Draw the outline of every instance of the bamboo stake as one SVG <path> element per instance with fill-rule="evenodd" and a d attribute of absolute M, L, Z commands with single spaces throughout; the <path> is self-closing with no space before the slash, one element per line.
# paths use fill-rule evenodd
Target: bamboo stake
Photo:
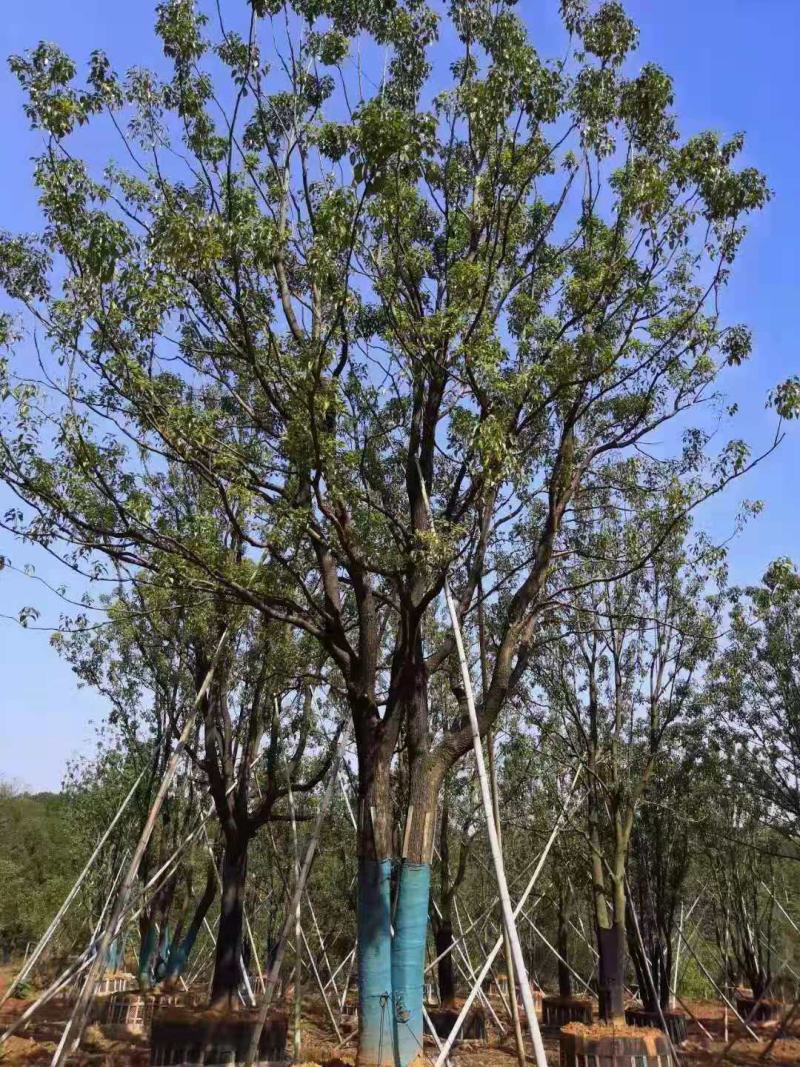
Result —
<path fill-rule="evenodd" d="M 679 968 L 681 941 L 678 935 L 675 950 L 675 960 L 673 970 L 673 975 L 672 982 L 673 990 L 677 989 Z M 681 905 L 679 924 L 679 933 L 682 933 L 684 925 L 684 904 L 682 900 Z M 672 1003 L 673 1008 L 675 1005 L 676 995 L 675 991 L 671 991 Z"/>
<path fill-rule="evenodd" d="M 519 1010 L 516 994 L 516 979 L 513 956 L 508 931 L 504 922 L 503 930 L 504 942 L 504 953 L 511 1017 L 514 1033 L 518 1067 L 525 1067 L 526 1057 Z M 502 847 L 502 831 L 500 815 L 499 795 L 493 730 L 488 730 L 486 739 L 492 807 L 498 841 Z M 477 613 L 480 653 L 482 692 L 487 693 L 489 678 L 485 633 L 482 584 L 479 579 Z M 502 993 L 498 984 L 497 988 L 503 1000 Z"/>
<path fill-rule="evenodd" d="M 466 946 L 466 941 L 458 946 L 458 954 L 463 961 L 463 965 L 459 963 L 459 970 L 463 978 L 468 981 L 474 982 L 477 977 Z M 481 986 L 478 994 L 494 1023 L 500 1031 L 501 1035 L 505 1036 L 506 1030 L 497 1015 L 488 997 Z M 510 1015 L 510 1009 L 498 985 L 498 991 L 506 1011 Z M 456 904 L 456 916 L 460 931 L 462 930 L 458 909 Z"/>
<path fill-rule="evenodd" d="M 483 982 L 503 943 L 502 935 L 495 943 L 478 976 L 478 981 L 468 995 L 456 1021 L 435 1063 L 435 1067 L 441 1067 L 451 1049 L 477 993 L 477 986 Z M 531 877 L 513 911 L 514 919 L 521 912 L 538 878 L 567 811 L 569 803 L 581 773 L 583 765 L 579 764 L 571 784 L 569 793 Z"/>
<path fill-rule="evenodd" d="M 331 1007 L 330 1002 L 324 987 L 305 933 L 301 926 L 300 931 L 302 943 L 305 947 L 311 967 L 313 973 L 324 1002 L 328 1015 L 334 1029 L 338 1041 L 341 1041 L 342 1037 L 339 1027 Z M 300 955 L 299 946 L 297 946 L 297 954 Z M 296 1054 L 295 1062 L 299 1062 Z"/>
<path fill-rule="evenodd" d="M 338 1000 L 338 989 L 335 982 L 335 976 L 329 959 L 325 940 L 323 937 L 313 906 L 309 892 L 306 890 L 305 896 L 320 945 L 320 949 L 330 977 L 333 985 L 334 995 Z"/>
<path fill-rule="evenodd" d="M 342 993 L 340 1004 L 340 1018 L 344 1010 L 347 996 L 357 955 L 357 943 L 350 955 L 350 961 Z"/>
<path fill-rule="evenodd" d="M 516 928 L 513 907 L 510 899 L 501 849 L 496 830 L 490 788 L 487 776 L 470 672 L 462 637 L 458 616 L 446 576 L 443 585 L 464 687 L 477 769 L 488 834 L 501 902 L 502 911 L 511 944 L 513 963 L 520 981 L 524 1007 L 533 1045 L 537 1067 L 547 1067 L 546 1056 L 539 1028 L 521 945 Z M 417 460 L 417 471 L 432 533 L 434 529 L 433 515 L 421 470 Z M 444 1060 L 444 1053 L 440 1053 L 440 1058 Z"/>
<path fill-rule="evenodd" d="M 302 1033 L 301 1027 L 302 1005 L 302 951 L 301 938 L 304 938 L 301 916 L 302 890 L 296 894 L 295 915 L 295 964 L 294 997 L 294 1018 L 293 1041 L 294 1062 L 298 1063 L 301 1059 Z M 294 863 L 295 885 L 299 888 L 300 868 L 300 860 L 297 827 L 290 769 L 284 754 L 284 761 L 286 766 L 288 799 L 295 859 Z M 276 697 L 275 704 L 276 717 L 280 713 Z"/>
<path fill-rule="evenodd" d="M 694 951 L 685 935 L 681 934 L 681 939 L 704 975 L 720 996 L 727 1008 L 731 1010 L 736 1017 L 745 1027 L 750 1034 L 758 1043 L 762 1040 L 752 1029 L 746 1020 L 742 1017 L 728 998 L 711 976 L 707 969 Z"/>
<path fill-rule="evenodd" d="M 0 999 L 0 1007 L 4 1004 L 21 982 L 25 981 L 52 937 L 75 897 L 108 838 L 127 807 L 144 775 L 144 769 L 137 778 L 109 825 L 101 837 L 69 893 L 33 951 L 24 964 L 20 972 L 11 983 Z"/>
<path fill-rule="evenodd" d="M 167 764 L 164 776 L 152 804 L 133 856 L 122 883 L 110 922 L 101 935 L 98 950 L 59 1045 L 52 1059 L 52 1067 L 60 1067 L 61 1063 L 78 1048 L 86 1023 L 89 1004 L 105 965 L 104 958 L 112 939 L 111 932 L 118 924 L 133 888 L 141 862 L 148 845 L 164 800 L 177 772 L 179 764 L 196 724 L 196 714 L 210 686 L 230 632 L 230 626 L 226 626 L 218 642 L 208 671 L 201 686 L 196 695 L 189 715 Z"/>
<path fill-rule="evenodd" d="M 339 765 L 349 733 L 349 724 L 341 732 L 324 796 L 320 805 L 294 892 L 294 896 L 289 905 L 273 961 L 268 971 L 265 986 L 265 991 L 257 1023 L 253 1031 L 244 1067 L 252 1067 L 257 1057 L 258 1047 L 263 1029 L 274 995 L 297 904 L 302 895 L 312 866 L 324 819 L 330 807 L 337 779 Z"/>

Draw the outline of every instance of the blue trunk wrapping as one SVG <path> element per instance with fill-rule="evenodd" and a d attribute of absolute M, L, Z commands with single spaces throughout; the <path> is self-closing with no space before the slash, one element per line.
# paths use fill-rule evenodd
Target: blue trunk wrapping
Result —
<path fill-rule="evenodd" d="M 401 867 L 395 916 L 392 955 L 393 1014 L 396 1039 L 396 1062 L 399 1067 L 405 1067 L 423 1056 L 423 980 L 427 931 L 431 868 L 429 864 L 417 864 L 404 861 Z"/>
<path fill-rule="evenodd" d="M 120 947 L 119 938 L 115 938 L 110 944 L 106 953 L 106 967 L 111 973 L 116 972 L 119 968 L 120 954 Z"/>
<path fill-rule="evenodd" d="M 152 983 L 151 968 L 157 947 L 158 939 L 155 923 L 150 923 L 142 939 L 139 957 L 138 980 L 140 988 L 144 990 L 149 989 Z"/>
<path fill-rule="evenodd" d="M 391 997 L 392 989 L 392 950 L 390 928 L 390 894 L 391 860 L 377 861 L 359 857 L 358 898 L 358 968 L 359 990 L 359 1041 L 358 1060 L 360 1067 L 371 1067 L 375 1065 L 390 1065 L 394 1063 L 394 1046 Z"/>
<path fill-rule="evenodd" d="M 170 951 L 166 972 L 166 979 L 176 979 L 182 975 L 192 951 L 198 932 L 198 927 L 190 925 L 185 936 L 180 941 L 174 942 Z"/>
<path fill-rule="evenodd" d="M 171 934 L 168 926 L 165 925 L 164 929 L 159 939 L 158 947 L 154 964 L 154 976 L 156 983 L 160 983 L 165 978 L 167 962 L 169 958 L 171 950 Z"/>

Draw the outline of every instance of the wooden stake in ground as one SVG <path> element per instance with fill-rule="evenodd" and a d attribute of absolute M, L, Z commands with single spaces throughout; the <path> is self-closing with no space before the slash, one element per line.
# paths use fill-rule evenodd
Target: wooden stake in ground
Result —
<path fill-rule="evenodd" d="M 519 1067 L 525 1067 L 526 1058 L 519 1009 L 516 994 L 516 978 L 510 940 L 504 923 L 503 927 L 504 945 L 504 953 L 509 994 L 509 1001 Z M 502 847 L 502 833 L 494 738 L 494 732 L 490 729 L 487 734 L 487 750 L 493 813 L 498 839 Z M 479 637 L 482 690 L 487 693 L 489 678 L 483 604 L 483 591 L 482 584 L 479 580 L 477 613 Z"/>
<path fill-rule="evenodd" d="M 478 975 L 477 981 L 470 991 L 454 1025 L 435 1063 L 435 1067 L 442 1067 L 458 1035 L 475 998 L 479 987 L 483 982 L 503 944 L 502 934 L 495 943 Z M 523 908 L 539 876 L 568 809 L 569 803 L 581 773 L 582 765 L 579 765 L 572 781 L 568 795 L 530 879 L 513 911 L 513 917 L 516 918 Z"/>
<path fill-rule="evenodd" d="M 293 1053 L 294 1062 L 298 1064 L 301 1060 L 302 1032 L 302 948 L 304 936 L 302 926 L 302 892 L 296 893 L 295 920 L 295 955 Z M 296 818 L 291 779 L 291 771 L 284 757 L 286 766 L 288 797 L 291 821 L 294 855 L 295 889 L 299 885 L 300 873 L 300 858 Z M 276 698 L 276 715 L 279 719 L 278 703 Z"/>
<path fill-rule="evenodd" d="M 497 835 L 490 788 L 487 775 L 469 667 L 463 643 L 458 616 L 450 589 L 449 580 L 444 580 L 444 591 L 454 637 L 466 699 L 476 764 L 492 857 L 500 896 L 503 919 L 511 945 L 513 964 L 520 983 L 527 1024 L 530 1031 L 537 1067 L 547 1067 L 547 1061 L 536 1016 L 536 1012 L 508 889 L 501 848 Z M 433 515 L 421 470 L 419 470 L 420 482 L 432 532 L 434 528 Z"/>

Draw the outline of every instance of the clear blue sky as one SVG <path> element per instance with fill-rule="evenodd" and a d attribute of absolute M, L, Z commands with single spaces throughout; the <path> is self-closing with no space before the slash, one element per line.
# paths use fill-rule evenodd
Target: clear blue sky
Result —
<path fill-rule="evenodd" d="M 800 64 L 797 53 L 800 36 L 800 0 L 628 0 L 628 7 L 641 29 L 640 61 L 656 61 L 674 76 L 681 128 L 686 134 L 709 126 L 727 134 L 742 129 L 747 135 L 746 161 L 766 171 L 776 198 L 753 226 L 727 295 L 725 310 L 731 320 L 749 322 L 756 338 L 751 362 L 726 378 L 727 392 L 741 407 L 737 430 L 757 447 L 766 444 L 774 430 L 774 418 L 764 408 L 767 391 L 776 381 L 798 371 L 797 308 L 800 291 L 800 192 L 797 175 L 800 164 Z M 92 748 L 91 720 L 101 718 L 104 708 L 97 696 L 76 687 L 71 672 L 48 645 L 48 633 L 22 630 L 14 623 L 0 620 L 0 778 L 11 778 L 34 789 L 58 788 L 68 757 Z M 82 62 L 95 47 L 106 50 L 116 68 L 157 62 L 151 29 L 153 5 L 149 0 L 6 0 L 0 22 L 0 57 L 24 50 L 43 38 L 56 42 Z M 758 580 L 767 562 L 779 554 L 800 558 L 800 427 L 790 428 L 782 449 L 722 503 L 706 511 L 702 521 L 720 535 L 728 529 L 738 501 L 743 497 L 763 499 L 766 511 L 738 538 L 732 549 L 732 577 L 739 582 Z M 36 150 L 37 138 L 28 131 L 17 86 L 4 62 L 0 71 L 0 229 L 37 228 L 38 216 L 27 160 Z M 13 615 L 25 604 L 34 604 L 42 611 L 41 624 L 56 625 L 60 608 L 57 600 L 36 582 L 8 571 L 0 575 L 0 614 Z M 38 574 L 57 584 L 69 579 L 49 562 L 0 533 L 0 552 L 18 565 L 34 562 Z M 534 33 L 548 34 L 558 0 L 521 0 L 519 5 Z M 7 494 L 0 491 L 0 507 L 7 506 Z"/>

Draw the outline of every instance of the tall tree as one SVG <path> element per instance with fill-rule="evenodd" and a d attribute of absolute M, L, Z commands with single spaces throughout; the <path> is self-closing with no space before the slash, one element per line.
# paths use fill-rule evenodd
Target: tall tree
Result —
<path fill-rule="evenodd" d="M 538 678 L 561 723 L 566 747 L 586 768 L 586 811 L 585 834 L 590 854 L 593 904 L 599 962 L 600 1014 L 608 1021 L 624 1018 L 624 991 L 628 860 L 638 811 L 663 765 L 664 748 L 678 746 L 678 727 L 692 711 L 694 685 L 699 669 L 711 654 L 722 601 L 712 582 L 722 563 L 718 553 L 701 540 L 695 545 L 685 542 L 682 531 L 674 533 L 644 568 L 624 578 L 608 577 L 607 546 L 642 536 L 641 523 L 610 518 L 589 523 L 585 541 L 584 590 L 576 596 L 571 616 L 561 624 L 561 640 L 544 648 Z"/>
<path fill-rule="evenodd" d="M 714 663 L 709 680 L 708 700 L 726 746 L 735 745 L 738 757 L 730 763 L 732 773 L 759 799 L 761 811 L 795 843 L 800 837 L 800 576 L 790 560 L 778 559 L 769 566 L 760 585 L 733 590 L 729 634 Z"/>
<path fill-rule="evenodd" d="M 418 0 L 253 1 L 206 13 L 187 0 L 162 0 L 155 22 L 169 68 L 164 76 L 138 68 L 119 78 L 104 55 L 93 53 L 86 87 L 77 87 L 75 63 L 51 44 L 11 60 L 26 95 L 26 113 L 45 139 L 35 172 L 46 224 L 41 237 L 7 236 L 0 247 L 0 284 L 33 316 L 42 336 L 43 388 L 5 372 L 6 416 L 0 446 L 5 477 L 23 501 L 5 523 L 100 578 L 107 557 L 148 570 L 161 584 L 184 582 L 199 592 L 224 590 L 275 622 L 300 629 L 322 645 L 353 718 L 359 766 L 361 1064 L 408 1063 L 422 1054 L 420 983 L 436 799 L 447 771 L 472 745 L 468 723 L 432 738 L 428 682 L 453 657 L 453 639 L 431 640 L 434 605 L 450 570 L 460 619 L 470 628 L 480 587 L 497 606 L 491 674 L 479 700 L 479 729 L 488 730 L 528 666 L 546 582 L 575 498 L 612 478 L 639 484 L 662 513 L 658 541 L 681 516 L 748 466 L 747 448 L 735 441 L 715 460 L 703 458 L 708 438 L 696 430 L 668 456 L 649 457 L 642 445 L 708 398 L 721 364 L 741 362 L 750 348 L 746 328 L 722 324 L 717 307 L 750 214 L 768 198 L 763 177 L 751 168 L 735 169 L 742 138 L 678 137 L 669 76 L 652 64 L 627 74 L 637 32 L 618 1 L 561 3 L 565 47 L 554 61 L 539 56 L 511 0 L 454 0 L 442 14 Z M 240 560 L 222 558 L 204 542 L 202 521 L 175 522 L 165 462 L 187 467 L 214 493 L 243 543 Z M 395 942 L 390 939 L 389 868 L 396 848 L 389 768 L 403 727 L 410 764 L 408 851 L 400 872 Z M 120 158 L 98 175 L 76 154 L 75 129 L 96 120 L 120 138 Z M 611 461 L 638 448 L 638 458 L 621 469 Z M 432 536 L 425 495 L 437 514 Z"/>

